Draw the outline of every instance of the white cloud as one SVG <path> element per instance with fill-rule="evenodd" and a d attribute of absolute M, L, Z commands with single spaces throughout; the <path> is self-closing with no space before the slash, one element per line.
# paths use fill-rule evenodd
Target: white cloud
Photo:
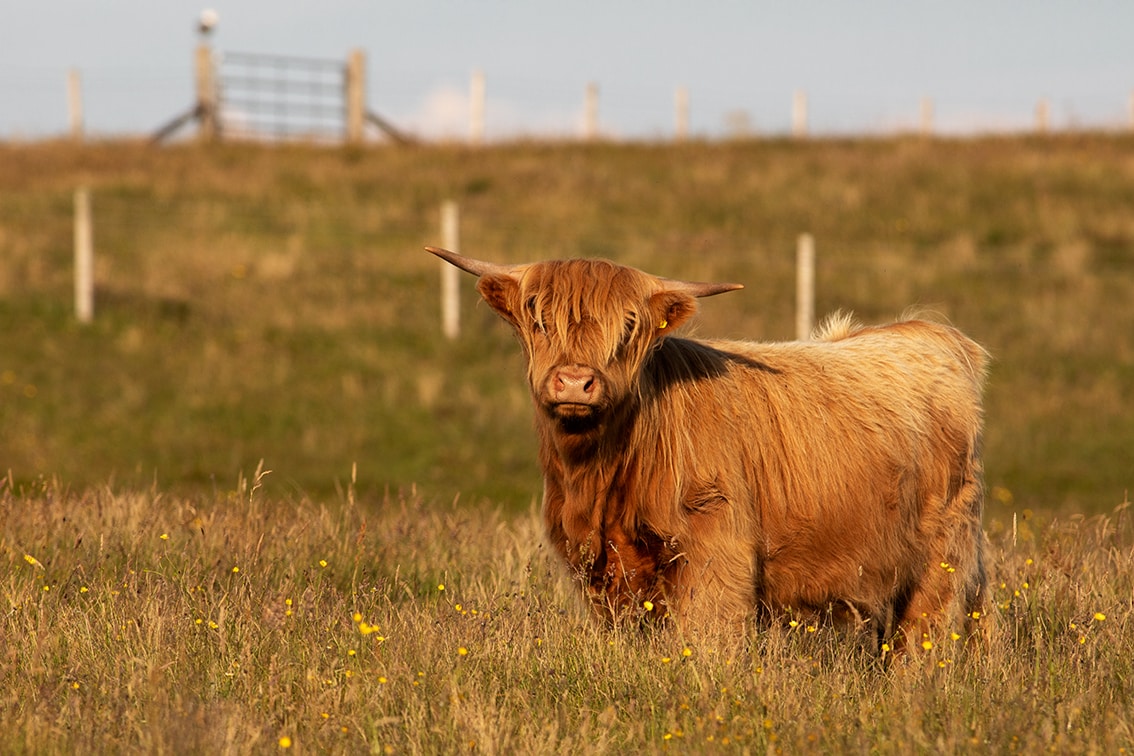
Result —
<path fill-rule="evenodd" d="M 465 139 L 469 133 L 470 113 L 470 102 L 468 93 L 451 86 L 445 85 L 428 93 L 412 113 L 401 120 L 409 131 L 420 137 L 428 139 Z"/>
<path fill-rule="evenodd" d="M 584 117 L 581 105 L 575 108 L 565 107 L 534 109 L 511 100 L 494 98 L 490 91 L 486 96 L 484 109 L 485 139 L 489 141 L 531 137 L 576 137 L 582 134 Z M 469 92 L 451 85 L 441 85 L 425 95 L 411 112 L 394 119 L 408 131 L 425 140 L 467 140 L 470 134 L 471 104 Z"/>

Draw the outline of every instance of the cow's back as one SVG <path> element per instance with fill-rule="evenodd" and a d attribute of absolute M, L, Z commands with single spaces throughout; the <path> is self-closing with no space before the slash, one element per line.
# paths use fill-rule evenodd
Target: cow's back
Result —
<path fill-rule="evenodd" d="M 748 539 L 756 554 L 756 601 L 774 610 L 789 606 L 809 611 L 841 607 L 853 615 L 877 619 L 884 611 L 902 612 L 903 596 L 921 581 L 926 564 L 933 559 L 975 573 L 971 580 L 983 580 L 979 554 L 969 554 L 972 538 L 979 532 L 981 391 L 986 359 L 983 349 L 951 327 L 920 321 L 904 321 L 889 326 L 862 328 L 839 322 L 811 342 L 770 343 L 711 341 L 703 345 L 731 357 L 716 387 L 693 399 L 704 407 L 716 400 L 733 405 L 716 411 L 734 413 L 734 431 L 750 441 L 734 450 L 720 449 L 733 506 L 751 508 L 734 518 L 748 527 Z"/>

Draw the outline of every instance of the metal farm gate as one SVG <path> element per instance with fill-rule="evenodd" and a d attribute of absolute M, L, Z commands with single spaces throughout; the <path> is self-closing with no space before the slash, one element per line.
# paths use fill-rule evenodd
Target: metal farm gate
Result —
<path fill-rule="evenodd" d="M 217 55 L 217 94 L 220 131 L 226 138 L 268 140 L 301 140 L 319 142 L 340 142 L 347 137 L 347 68 L 341 60 L 334 60 L 258 54 L 225 52 Z"/>
<path fill-rule="evenodd" d="M 155 142 L 163 141 L 191 120 L 198 123 L 200 138 L 205 141 L 223 138 L 268 141 L 305 141 L 319 143 L 362 143 L 366 124 L 375 126 L 397 143 L 409 142 L 413 139 L 367 108 L 365 89 L 365 58 L 361 50 L 354 50 L 345 61 L 287 56 L 232 52 L 216 53 L 206 44 L 201 44 L 195 52 L 196 101 L 192 107 L 163 126 L 152 136 Z"/>

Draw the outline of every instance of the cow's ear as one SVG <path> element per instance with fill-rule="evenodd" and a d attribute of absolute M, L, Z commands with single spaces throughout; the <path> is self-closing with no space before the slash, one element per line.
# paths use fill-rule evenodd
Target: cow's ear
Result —
<path fill-rule="evenodd" d="M 484 300 L 502 317 L 514 325 L 518 323 L 515 313 L 518 299 L 518 285 L 515 279 L 507 274 L 490 273 L 483 276 L 478 280 L 477 288 Z"/>
<path fill-rule="evenodd" d="M 650 310 L 653 315 L 655 334 L 660 336 L 679 326 L 696 313 L 698 307 L 696 299 L 687 293 L 680 291 L 667 290 L 654 294 L 650 299 Z"/>

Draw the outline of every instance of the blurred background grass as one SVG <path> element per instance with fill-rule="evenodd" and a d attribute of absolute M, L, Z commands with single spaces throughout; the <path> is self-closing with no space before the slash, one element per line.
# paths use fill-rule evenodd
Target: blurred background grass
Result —
<path fill-rule="evenodd" d="M 521 359 L 508 329 L 476 301 L 472 277 L 462 279 L 462 338 L 449 344 L 440 337 L 438 262 L 420 247 L 439 243 L 440 203 L 455 198 L 462 207 L 462 251 L 498 262 L 599 255 L 670 277 L 742 282 L 745 290 L 705 301 L 695 334 L 760 339 L 792 338 L 795 237 L 806 231 L 817 238 L 817 311 L 852 310 L 864 321 L 890 320 L 913 305 L 936 311 L 983 343 L 993 355 L 985 449 L 992 507 L 1101 513 L 1123 501 L 1134 471 L 1134 142 L 1129 136 L 1093 135 L 955 140 L 890 139 L 659 144 L 512 144 L 486 148 L 344 149 L 235 145 L 154 149 L 137 143 L 3 145 L 0 151 L 0 465 L 17 485 L 50 476 L 77 488 L 111 482 L 180 491 L 227 489 L 264 459 L 266 489 L 317 496 L 344 486 L 357 462 L 359 489 L 419 488 L 428 499 L 486 500 L 525 509 L 541 490 Z M 78 326 L 72 312 L 72 196 L 80 184 L 91 187 L 96 254 L 96 318 L 91 326 Z"/>

